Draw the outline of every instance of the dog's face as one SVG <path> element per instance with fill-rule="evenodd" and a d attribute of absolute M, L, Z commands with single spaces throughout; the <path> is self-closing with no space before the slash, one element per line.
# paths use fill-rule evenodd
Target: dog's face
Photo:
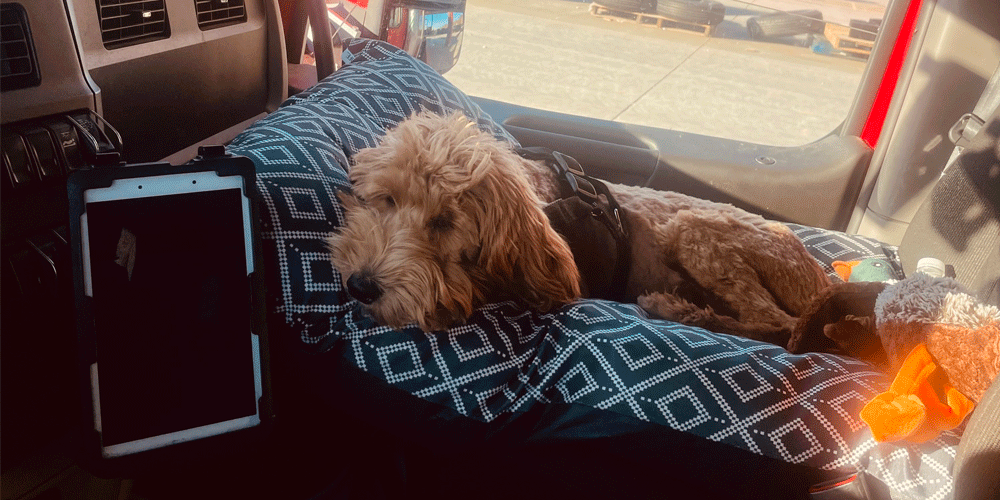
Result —
<path fill-rule="evenodd" d="M 340 195 L 347 217 L 341 230 L 330 237 L 331 258 L 351 296 L 366 306 L 379 323 L 397 328 L 415 322 L 425 331 L 439 330 L 466 320 L 475 308 L 491 299 L 516 298 L 541 311 L 579 297 L 579 276 L 567 243 L 551 228 L 525 173 L 521 159 L 504 144 L 480 130 L 463 115 L 442 116 L 422 112 L 389 131 L 378 147 L 358 151 L 350 174 L 354 195 Z"/>

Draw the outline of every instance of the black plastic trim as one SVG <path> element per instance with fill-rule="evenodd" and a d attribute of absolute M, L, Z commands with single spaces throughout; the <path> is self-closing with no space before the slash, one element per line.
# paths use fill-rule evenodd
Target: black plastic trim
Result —
<path fill-rule="evenodd" d="M 3 27 L 3 73 L 0 79 L 0 91 L 4 92 L 37 86 L 41 85 L 41 75 L 27 14 L 23 6 L 17 3 L 3 3 L 0 7 L 0 23 Z M 19 40 L 9 38 L 13 34 L 17 34 L 15 30 L 19 31 L 24 40 L 23 51 L 8 47 Z M 21 65 L 17 64 L 16 60 L 21 60 Z M 27 67 L 22 66 L 26 63 Z"/>
<path fill-rule="evenodd" d="M 578 160 L 588 173 L 607 181 L 679 192 L 713 201 L 728 203 L 772 219 L 837 230 L 846 229 L 871 157 L 871 149 L 858 138 L 832 134 L 815 142 L 795 147 L 768 146 L 671 130 L 628 124 L 534 109 L 493 100 L 473 97 L 473 101 L 500 123 L 524 146 L 546 147 L 568 154 Z"/>

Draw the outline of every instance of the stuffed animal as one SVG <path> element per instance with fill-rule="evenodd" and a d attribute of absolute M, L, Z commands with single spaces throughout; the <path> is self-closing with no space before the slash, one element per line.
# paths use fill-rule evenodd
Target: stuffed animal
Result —
<path fill-rule="evenodd" d="M 826 352 L 850 355 L 866 361 L 881 368 L 888 369 L 885 356 L 875 332 L 874 304 L 877 297 L 889 283 L 897 278 L 895 271 L 884 259 L 873 257 L 852 261 L 834 261 L 831 265 L 844 283 L 835 281 L 818 295 L 800 317 L 786 347 L 792 353 L 813 352 Z"/>
<path fill-rule="evenodd" d="M 836 283 L 823 293 L 800 320 L 788 345 L 790 352 L 826 352 L 850 355 L 896 375 L 888 390 L 872 399 L 861 412 L 861 417 L 868 425 L 877 441 L 903 440 L 921 442 L 932 439 L 942 431 L 955 428 L 960 425 L 1000 371 L 1000 308 L 981 303 L 952 278 L 933 278 L 920 273 L 893 284 L 857 282 Z"/>
<path fill-rule="evenodd" d="M 860 416 L 869 426 L 877 441 L 906 440 L 912 442 L 923 442 L 934 438 L 942 431 L 952 429 L 960 425 L 1000 371 L 1000 310 L 995 306 L 982 304 L 952 278 L 935 278 L 919 273 L 907 279 L 886 287 L 879 295 L 875 304 L 876 331 L 890 367 L 897 374 L 889 390 L 877 396 L 864 407 Z"/>
<path fill-rule="evenodd" d="M 787 350 L 793 353 L 822 352 L 847 355 L 863 360 L 883 370 L 889 370 L 888 362 L 875 329 L 874 307 L 878 296 L 889 285 L 879 282 L 834 282 L 815 297 L 809 306 L 800 317 L 787 345 Z"/>
<path fill-rule="evenodd" d="M 861 260 L 849 261 L 835 261 L 830 263 L 840 278 L 845 282 L 882 282 L 895 279 L 896 275 L 892 268 L 884 259 L 878 258 L 866 258 Z"/>

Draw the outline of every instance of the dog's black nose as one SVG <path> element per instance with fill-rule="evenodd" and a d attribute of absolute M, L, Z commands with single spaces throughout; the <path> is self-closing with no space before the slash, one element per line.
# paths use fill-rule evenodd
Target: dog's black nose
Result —
<path fill-rule="evenodd" d="M 380 286 L 373 280 L 369 274 L 365 273 L 362 274 L 356 273 L 350 276 L 347 282 L 347 292 L 354 298 L 365 304 L 371 304 L 381 297 L 383 292 Z"/>

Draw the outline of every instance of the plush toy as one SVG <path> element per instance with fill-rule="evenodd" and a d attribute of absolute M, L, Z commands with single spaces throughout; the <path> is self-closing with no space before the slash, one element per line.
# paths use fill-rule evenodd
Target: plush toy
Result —
<path fill-rule="evenodd" d="M 800 319 L 787 344 L 787 349 L 793 353 L 814 352 L 846 353 L 885 369 L 887 364 L 879 341 L 875 334 L 874 304 L 877 297 L 887 285 L 886 281 L 894 281 L 897 277 L 892 267 L 884 259 L 873 257 L 851 261 L 833 261 L 831 265 L 843 282 L 834 282 L 814 299 L 809 308 L 800 315 Z"/>
<path fill-rule="evenodd" d="M 876 441 L 894 441 L 903 439 L 919 444 L 934 438 L 942 431 L 956 428 L 973 409 L 975 403 L 952 386 L 947 376 L 937 364 L 924 343 L 919 343 L 904 360 L 889 390 L 878 395 L 861 410 L 860 417 L 869 426 Z"/>
<path fill-rule="evenodd" d="M 982 304 L 951 278 L 932 278 L 921 273 L 893 284 L 852 282 L 834 284 L 820 297 L 800 320 L 787 348 L 794 353 L 819 351 L 851 355 L 896 375 L 888 391 L 877 396 L 864 407 L 860 416 L 868 425 L 877 441 L 903 440 L 921 442 L 932 439 L 942 431 L 958 427 L 1000 371 L 1000 310 L 995 306 Z"/>
<path fill-rule="evenodd" d="M 890 369 L 881 342 L 876 334 L 874 313 L 875 303 L 879 295 L 888 285 L 880 282 L 834 282 L 815 297 L 806 310 L 801 314 L 787 345 L 787 350 L 793 353 L 822 352 L 847 355 L 863 360 L 883 370 Z"/>
<path fill-rule="evenodd" d="M 1000 310 L 995 306 L 982 304 L 952 278 L 933 278 L 923 274 L 916 274 L 910 278 L 889 286 L 878 297 L 875 304 L 876 331 L 890 366 L 896 376 L 889 390 L 877 396 L 863 408 L 861 418 L 869 425 L 876 441 L 892 441 L 904 439 L 911 442 L 922 442 L 935 438 L 941 431 L 952 429 L 960 425 L 1000 371 Z"/>
<path fill-rule="evenodd" d="M 896 277 L 895 273 L 887 262 L 880 258 L 866 258 L 861 260 L 849 261 L 835 261 L 830 263 L 840 278 L 845 282 L 882 282 L 895 279 Z"/>

